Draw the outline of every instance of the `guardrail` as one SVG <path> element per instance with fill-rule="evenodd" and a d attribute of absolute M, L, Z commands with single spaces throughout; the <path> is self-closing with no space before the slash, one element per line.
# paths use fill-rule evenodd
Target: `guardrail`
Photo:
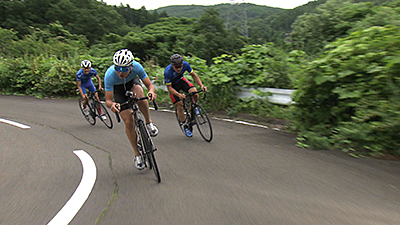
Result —
<path fill-rule="evenodd" d="M 235 96 L 242 99 L 254 97 L 255 98 L 268 98 L 269 102 L 276 104 L 283 105 L 289 105 L 295 103 L 293 102 L 291 97 L 292 93 L 296 90 L 288 89 L 266 88 L 245 88 L 241 87 L 236 91 Z M 253 92 L 257 90 L 258 90 L 265 93 L 269 93 L 271 94 L 265 97 L 261 97 Z M 167 91 L 167 89 L 165 85 L 156 85 L 157 90 L 159 88 L 163 90 Z"/>
<path fill-rule="evenodd" d="M 296 90 L 289 89 L 285 89 L 267 88 L 245 88 L 241 87 L 235 94 L 237 98 L 241 98 L 241 99 L 254 97 L 255 98 L 268 98 L 269 102 L 276 104 L 285 105 L 289 105 L 293 103 L 294 103 L 291 97 L 292 93 Z M 271 93 L 265 97 L 261 97 L 253 92 L 257 90 L 258 90 L 265 93 Z"/>

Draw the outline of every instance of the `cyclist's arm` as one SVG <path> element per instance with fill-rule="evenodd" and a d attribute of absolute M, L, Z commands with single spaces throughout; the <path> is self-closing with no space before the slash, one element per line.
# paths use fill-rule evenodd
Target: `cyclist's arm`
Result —
<path fill-rule="evenodd" d="M 102 88 L 102 83 L 100 78 L 99 75 L 94 76 L 96 77 L 98 81 L 99 89 L 100 91 Z"/>
<path fill-rule="evenodd" d="M 179 97 L 181 99 L 185 98 L 185 95 L 178 92 L 171 86 L 173 85 L 168 84 L 170 85 L 166 85 L 167 87 L 167 89 L 169 93 Z"/>
<path fill-rule="evenodd" d="M 190 74 L 194 80 L 200 87 L 202 90 L 206 92 L 207 90 L 207 89 L 202 83 L 202 82 L 198 76 L 193 70 Z"/>
<path fill-rule="evenodd" d="M 81 81 L 77 81 L 77 87 L 79 91 L 82 98 L 85 99 L 85 95 L 83 93 L 81 85 Z"/>
<path fill-rule="evenodd" d="M 114 96 L 113 91 L 105 91 L 105 96 L 106 100 L 105 102 L 107 107 L 111 109 L 111 111 L 115 113 L 115 112 L 119 112 L 119 108 L 115 108 L 117 107 L 114 105 L 118 104 L 113 101 Z"/>
<path fill-rule="evenodd" d="M 149 100 L 156 100 L 157 96 L 155 93 L 155 86 L 154 86 L 149 78 L 150 77 L 147 77 L 142 80 L 146 87 L 147 87 L 148 91 L 147 97 L 148 96 L 150 95 L 148 94 L 152 94 L 152 99 Z"/>

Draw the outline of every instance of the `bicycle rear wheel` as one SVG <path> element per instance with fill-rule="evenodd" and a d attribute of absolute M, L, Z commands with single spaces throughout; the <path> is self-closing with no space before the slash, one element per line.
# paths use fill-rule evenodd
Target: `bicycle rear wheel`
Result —
<path fill-rule="evenodd" d="M 96 121 L 94 116 L 93 115 L 92 110 L 90 106 L 90 105 L 89 101 L 86 106 L 89 113 L 87 114 L 85 114 L 85 109 L 83 107 L 83 100 L 81 97 L 79 100 L 79 107 L 83 115 L 88 122 L 89 124 L 94 125 L 95 125 Z"/>
<path fill-rule="evenodd" d="M 139 128 L 142 141 L 142 144 L 144 148 L 147 159 L 148 160 L 150 169 L 153 169 L 153 171 L 157 180 L 158 184 L 159 183 L 161 182 L 161 178 L 156 160 L 154 154 L 154 149 L 155 147 L 151 139 L 147 129 L 144 124 L 143 120 L 140 120 L 139 123 Z"/>
<path fill-rule="evenodd" d="M 195 121 L 199 132 L 205 141 L 209 142 L 211 141 L 213 137 L 213 133 L 211 124 L 209 119 L 204 109 L 201 105 L 197 105 L 194 110 L 194 112 L 198 111 L 198 114 L 195 115 Z"/>
<path fill-rule="evenodd" d="M 97 115 L 98 114 L 100 119 L 108 128 L 112 129 L 113 127 L 113 122 L 105 106 L 100 102 L 95 101 L 97 106 L 95 107 L 97 111 Z M 105 116 L 105 118 L 104 119 L 101 117 Z"/>

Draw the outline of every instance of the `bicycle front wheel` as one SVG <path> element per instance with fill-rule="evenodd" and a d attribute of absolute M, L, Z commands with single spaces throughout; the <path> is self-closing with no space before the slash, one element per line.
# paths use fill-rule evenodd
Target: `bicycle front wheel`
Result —
<path fill-rule="evenodd" d="M 100 102 L 96 102 L 96 109 L 100 119 L 108 128 L 112 129 L 113 127 L 113 122 L 105 106 Z"/>
<path fill-rule="evenodd" d="M 91 110 L 89 103 L 90 105 L 89 101 L 88 104 L 87 102 L 86 109 L 83 108 L 83 100 L 81 97 L 79 100 L 79 107 L 84 117 L 88 122 L 89 124 L 94 125 L 95 125 L 96 121 L 94 115 L 93 117 L 92 108 Z"/>
<path fill-rule="evenodd" d="M 194 112 L 198 111 L 198 113 L 195 113 L 195 121 L 199 132 L 205 141 L 209 142 L 211 141 L 213 137 L 213 133 L 211 124 L 209 119 L 204 109 L 201 105 L 197 105 L 194 110 Z"/>
<path fill-rule="evenodd" d="M 143 146 L 148 160 L 150 169 L 153 169 L 157 182 L 159 183 L 161 182 L 161 178 L 156 160 L 154 154 L 154 149 L 155 147 L 152 141 L 148 131 L 144 124 L 143 120 L 140 120 L 138 126 L 139 124 L 139 129 Z"/>

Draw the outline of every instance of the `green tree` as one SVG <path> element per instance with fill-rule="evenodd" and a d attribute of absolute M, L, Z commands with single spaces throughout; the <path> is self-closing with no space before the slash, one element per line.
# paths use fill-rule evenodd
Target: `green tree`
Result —
<path fill-rule="evenodd" d="M 229 31 L 224 28 L 224 22 L 219 16 L 218 10 L 211 9 L 207 9 L 200 19 L 195 27 L 195 31 L 194 32 L 195 36 L 193 45 L 195 49 L 196 54 L 201 58 L 206 59 L 208 64 L 212 64 L 212 58 L 216 57 L 224 53 L 228 53 L 231 54 L 239 52 L 241 47 L 243 47 L 245 38 L 241 36 L 233 31 Z"/>
<path fill-rule="evenodd" d="M 328 0 L 325 4 L 321 5 L 317 8 L 315 13 L 308 13 L 298 17 L 296 21 L 292 24 L 293 31 L 291 35 L 292 46 L 296 49 L 305 51 L 310 54 L 319 54 L 325 45 L 339 38 L 346 37 L 358 21 L 362 20 L 370 14 L 374 5 L 370 3 L 359 3 L 355 4 L 350 0 Z"/>

